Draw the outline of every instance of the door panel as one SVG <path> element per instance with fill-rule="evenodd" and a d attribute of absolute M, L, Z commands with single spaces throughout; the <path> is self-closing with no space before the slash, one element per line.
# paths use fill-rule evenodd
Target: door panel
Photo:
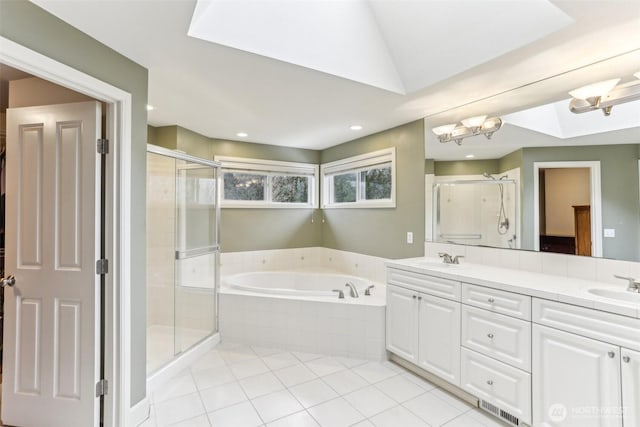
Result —
<path fill-rule="evenodd" d="M 620 412 L 621 403 L 620 360 L 619 347 L 577 335 L 534 324 L 533 329 L 533 362 L 532 366 L 533 396 L 533 425 L 543 427 L 560 426 L 567 427 L 619 427 L 622 423 Z"/>
<path fill-rule="evenodd" d="M 622 349 L 622 399 L 624 414 L 623 418 L 625 427 L 634 427 L 640 425 L 640 352 L 633 351 L 626 349 Z"/>
<path fill-rule="evenodd" d="M 99 278 L 94 269 L 98 257 L 99 195 L 96 143 L 100 131 L 101 107 L 97 101 L 59 105 L 8 109 L 7 114 L 6 275 L 13 274 L 16 278 L 15 287 L 5 289 L 4 373 L 2 419 L 5 424 L 21 426 L 96 426 L 99 416 L 99 400 L 95 396 L 95 386 L 99 372 L 97 319 L 99 303 Z"/>
<path fill-rule="evenodd" d="M 417 293 L 409 290 L 391 285 L 387 285 L 387 311 L 386 322 L 387 334 L 386 341 L 388 350 L 409 361 L 417 364 L 418 356 L 418 314 Z"/>
<path fill-rule="evenodd" d="M 419 298 L 419 366 L 435 374 L 456 386 L 460 386 L 460 353 L 461 303 L 423 294 Z"/>

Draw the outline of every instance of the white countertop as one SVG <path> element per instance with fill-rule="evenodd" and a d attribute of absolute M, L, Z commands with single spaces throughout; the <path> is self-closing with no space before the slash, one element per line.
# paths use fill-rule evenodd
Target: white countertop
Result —
<path fill-rule="evenodd" d="M 626 287 L 623 282 L 618 286 L 587 280 L 538 273 L 462 262 L 460 265 L 444 264 L 441 259 L 421 257 L 397 260 L 390 260 L 385 262 L 386 266 L 430 275 L 517 293 L 604 311 L 636 318 L 640 318 L 640 303 L 622 301 L 603 297 L 592 294 L 587 290 L 595 288 L 625 291 Z"/>

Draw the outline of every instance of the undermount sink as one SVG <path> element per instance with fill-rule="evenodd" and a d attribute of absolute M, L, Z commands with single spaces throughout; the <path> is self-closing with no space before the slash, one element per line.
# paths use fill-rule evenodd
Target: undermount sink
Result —
<path fill-rule="evenodd" d="M 624 302 L 639 303 L 640 305 L 640 293 L 623 290 L 604 289 L 597 288 L 593 289 L 589 289 L 589 293 L 599 296 Z"/>

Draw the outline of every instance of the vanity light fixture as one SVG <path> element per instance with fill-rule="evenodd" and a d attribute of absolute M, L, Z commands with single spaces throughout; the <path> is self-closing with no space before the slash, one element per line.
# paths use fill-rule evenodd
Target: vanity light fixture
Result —
<path fill-rule="evenodd" d="M 465 158 L 470 159 L 474 158 L 476 156 L 473 154 L 469 154 L 465 156 Z"/>
<path fill-rule="evenodd" d="M 611 79 L 578 88 L 569 92 L 572 97 L 569 106 L 570 111 L 574 113 L 582 113 L 601 109 L 605 116 L 609 116 L 613 106 L 624 103 L 634 101 L 640 99 L 640 80 L 637 80 L 622 84 L 618 84 L 621 79 Z M 634 74 L 634 76 L 640 79 L 640 72 Z"/>
<path fill-rule="evenodd" d="M 487 115 L 477 116 L 462 120 L 462 125 L 452 124 L 440 126 L 432 129 L 432 132 L 436 135 L 441 143 L 445 143 L 453 140 L 457 145 L 461 145 L 463 139 L 471 136 L 484 135 L 487 139 L 491 139 L 492 135 L 501 128 L 503 122 L 500 118 L 494 117 L 486 119 Z"/>
<path fill-rule="evenodd" d="M 146 106 L 146 110 L 149 111 L 151 111 L 155 109 L 155 107 L 151 105 L 147 104 Z"/>

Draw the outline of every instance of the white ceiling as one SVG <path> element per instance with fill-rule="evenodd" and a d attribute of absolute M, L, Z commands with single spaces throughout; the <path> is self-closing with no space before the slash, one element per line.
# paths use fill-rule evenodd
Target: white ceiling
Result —
<path fill-rule="evenodd" d="M 640 2 L 621 0 L 586 2 L 570 0 L 454 1 L 443 0 L 305 1 L 300 0 L 216 1 L 201 4 L 195 17 L 196 0 L 135 1 L 95 0 L 33 0 L 38 5 L 149 69 L 149 103 L 157 108 L 149 113 L 150 125 L 179 125 L 213 138 L 238 139 L 236 132 L 248 132 L 250 141 L 278 145 L 321 149 L 427 116 L 435 118 L 434 123 L 471 112 L 479 104 L 492 108 L 482 114 L 504 114 L 503 107 L 486 100 L 504 92 L 640 48 Z M 574 73 L 570 86 L 560 88 L 553 83 L 530 92 L 525 102 L 531 106 L 558 100 L 559 93 L 597 80 L 592 73 Z M 207 42 L 187 35 L 193 18 L 192 34 L 207 33 L 213 28 L 201 21 L 209 12 L 214 20 L 219 43 Z M 615 69 L 602 69 L 598 75 L 620 77 Z M 297 51 L 260 51 L 255 46 L 269 49 L 295 47 Z M 361 132 L 348 130 L 353 123 L 365 127 Z M 330 71 L 327 64 L 340 67 Z M 284 43 L 293 37 L 295 43 Z"/>

